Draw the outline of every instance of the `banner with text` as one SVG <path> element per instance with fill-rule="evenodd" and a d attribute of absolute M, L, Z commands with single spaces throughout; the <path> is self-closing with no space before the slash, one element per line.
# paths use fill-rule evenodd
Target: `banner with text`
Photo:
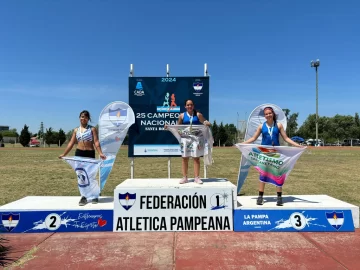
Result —
<path fill-rule="evenodd" d="M 0 210 L 0 233 L 40 233 L 63 232 L 89 232 L 112 231 L 113 226 L 112 222 L 113 216 L 113 210 L 93 210 L 89 209 L 79 210 L 62 210 L 58 210 L 24 211 L 8 211 Z"/>
<path fill-rule="evenodd" d="M 282 187 L 286 179 L 292 170 L 297 161 L 306 148 L 291 147 L 285 146 L 271 146 L 252 144 L 244 144 L 240 143 L 235 145 L 241 152 L 242 156 L 245 160 L 245 165 L 252 166 L 260 173 L 260 181 L 267 183 L 272 184 L 279 187 Z"/>
<path fill-rule="evenodd" d="M 129 130 L 129 142 L 128 157 L 155 156 L 163 156 L 167 157 L 176 156 L 181 156 L 180 147 L 176 138 L 168 132 L 164 131 L 164 125 L 176 125 L 180 113 L 185 112 L 185 100 L 192 99 L 195 105 L 195 109 L 203 114 L 205 119 L 209 119 L 209 77 L 129 77 L 129 104 L 135 114 L 135 123 Z"/>
<path fill-rule="evenodd" d="M 233 231 L 233 192 L 232 188 L 223 188 L 219 189 L 211 188 L 192 189 L 192 188 L 181 189 L 175 188 L 162 188 L 157 190 L 151 189 L 115 189 L 114 194 L 114 209 L 113 232 L 120 232 L 143 231 Z"/>
<path fill-rule="evenodd" d="M 271 209 L 262 210 L 252 209 L 238 209 L 234 211 L 234 231 L 241 232 L 323 232 L 353 232 L 355 229 L 353 220 L 351 210 L 347 209 L 326 209 L 322 210 L 318 209 L 314 210 L 306 208 L 302 209 L 283 209 L 279 210 Z"/>

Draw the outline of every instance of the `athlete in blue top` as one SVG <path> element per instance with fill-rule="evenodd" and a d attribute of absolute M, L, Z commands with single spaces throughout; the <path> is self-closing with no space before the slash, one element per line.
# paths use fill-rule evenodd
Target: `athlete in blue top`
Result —
<path fill-rule="evenodd" d="M 194 103 L 191 99 L 187 99 L 185 103 L 186 112 L 180 114 L 178 120 L 178 125 L 184 124 L 185 125 L 198 125 L 202 123 L 203 124 L 209 126 L 211 125 L 210 122 L 205 119 L 201 113 L 196 111 L 194 108 Z M 183 157 L 182 160 L 182 171 L 183 177 L 180 182 L 180 184 L 183 184 L 188 182 L 188 176 L 187 178 L 188 170 L 188 165 L 189 157 Z M 199 177 L 200 173 L 200 158 L 193 158 L 194 162 L 194 171 L 195 177 L 194 182 L 199 184 L 203 183 Z"/>
<path fill-rule="evenodd" d="M 276 121 L 276 115 L 272 107 L 264 107 L 264 113 L 266 121 L 261 125 L 257 129 L 253 137 L 242 143 L 250 143 L 256 141 L 260 134 L 262 135 L 262 140 L 261 145 L 265 145 L 280 146 L 279 137 L 280 134 L 285 141 L 290 144 L 297 147 L 302 147 L 302 146 L 293 141 L 287 136 L 282 124 Z M 259 196 L 257 200 L 257 205 L 263 205 L 263 199 L 265 184 L 265 182 L 262 182 L 262 177 L 260 174 L 259 192 Z M 277 206 L 283 206 L 282 197 L 282 187 L 276 187 L 277 191 Z"/>
<path fill-rule="evenodd" d="M 79 119 L 80 117 L 80 126 L 73 131 L 72 137 L 65 150 L 63 154 L 59 156 L 59 160 L 60 159 L 68 154 L 71 150 L 77 141 L 77 147 L 75 152 L 75 156 L 78 156 L 91 158 L 95 158 L 95 147 L 98 152 L 101 159 L 106 159 L 106 156 L 102 152 L 98 138 L 97 132 L 96 128 L 88 124 L 89 120 L 91 121 L 90 115 L 88 111 L 85 110 L 80 113 Z M 79 203 L 80 206 L 83 206 L 87 203 L 87 199 L 84 197 L 82 197 Z M 98 203 L 98 198 L 92 200 L 92 203 Z"/>

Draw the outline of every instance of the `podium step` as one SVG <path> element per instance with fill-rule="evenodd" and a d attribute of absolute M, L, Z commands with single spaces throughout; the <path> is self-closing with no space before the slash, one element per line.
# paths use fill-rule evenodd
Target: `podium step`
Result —
<path fill-rule="evenodd" d="M 258 231 L 262 232 L 271 231 L 279 231 L 294 232 L 298 231 L 315 232 L 335 232 L 354 231 L 355 228 L 359 228 L 359 207 L 334 198 L 326 195 L 291 195 L 287 196 L 283 196 L 283 206 L 276 206 L 276 196 L 264 196 L 264 205 L 256 205 L 257 196 L 237 196 L 237 205 L 234 211 L 234 231 L 244 231 L 251 232 Z"/>
<path fill-rule="evenodd" d="M 28 196 L 0 207 L 0 232 L 15 233 L 63 232 L 89 232 L 112 231 L 113 209 L 113 197 L 100 197 L 98 204 L 89 203 L 84 206 L 78 206 L 80 196 Z"/>
<path fill-rule="evenodd" d="M 197 184 L 193 182 L 193 179 L 189 179 L 189 183 L 183 184 L 179 184 L 180 179 L 128 179 L 116 187 L 114 194 L 114 211 L 113 232 L 119 232 L 142 231 L 233 231 L 233 209 L 236 202 L 236 186 L 226 179 L 218 178 L 220 179 L 202 179 L 203 184 Z"/>

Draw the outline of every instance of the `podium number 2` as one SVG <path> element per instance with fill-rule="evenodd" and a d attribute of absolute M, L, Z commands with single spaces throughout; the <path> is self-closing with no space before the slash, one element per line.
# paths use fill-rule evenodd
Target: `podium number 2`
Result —
<path fill-rule="evenodd" d="M 296 212 L 292 214 L 291 214 L 290 218 L 290 222 L 293 228 L 297 230 L 302 230 L 306 225 L 306 220 L 305 216 L 302 213 Z"/>
<path fill-rule="evenodd" d="M 61 225 L 61 218 L 58 214 L 54 213 L 52 213 L 48 215 L 45 220 L 45 224 L 47 229 L 53 231 L 58 229 Z"/>

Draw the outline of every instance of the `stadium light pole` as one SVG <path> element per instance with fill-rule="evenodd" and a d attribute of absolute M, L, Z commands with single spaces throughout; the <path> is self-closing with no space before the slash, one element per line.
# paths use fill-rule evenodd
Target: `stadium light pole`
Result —
<path fill-rule="evenodd" d="M 237 131 L 236 132 L 236 141 L 238 144 L 239 140 L 239 114 L 237 111 L 237 123 L 236 127 Z"/>
<path fill-rule="evenodd" d="M 315 61 L 311 60 L 311 67 L 315 67 L 316 75 L 316 146 L 318 143 L 318 68 L 320 65 L 320 60 L 318 59 Z"/>

